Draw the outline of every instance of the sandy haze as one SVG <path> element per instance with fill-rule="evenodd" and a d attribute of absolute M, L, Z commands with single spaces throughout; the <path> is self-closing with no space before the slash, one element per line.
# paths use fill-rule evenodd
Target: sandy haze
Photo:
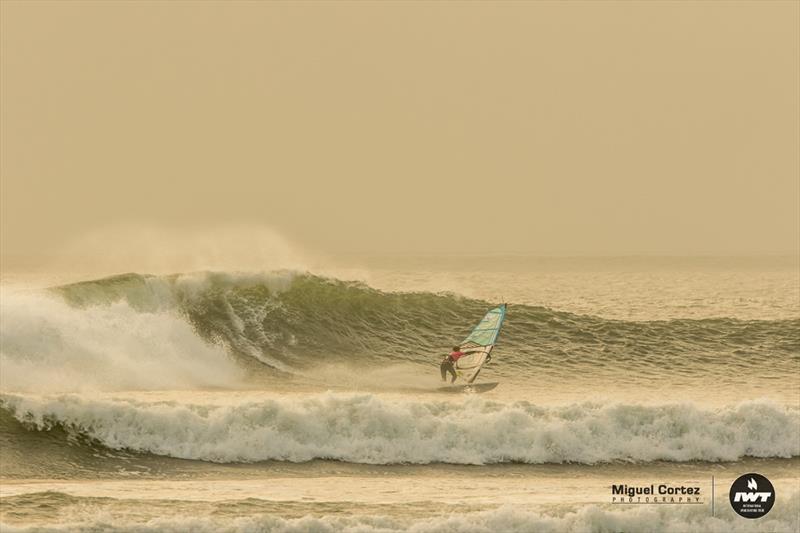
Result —
<path fill-rule="evenodd" d="M 264 228 L 297 247 L 332 254 L 343 252 L 395 253 L 678 254 L 798 253 L 800 219 L 799 155 L 800 4 L 795 2 L 501 3 L 111 3 L 2 2 L 2 251 L 5 268 L 38 262 L 120 227 L 167 234 L 211 234 L 218 228 Z"/>

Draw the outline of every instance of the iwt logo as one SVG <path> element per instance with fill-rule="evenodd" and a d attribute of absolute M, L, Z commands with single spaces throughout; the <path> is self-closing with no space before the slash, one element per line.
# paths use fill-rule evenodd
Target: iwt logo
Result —
<path fill-rule="evenodd" d="M 729 496 L 732 507 L 736 513 L 743 517 L 753 519 L 765 516 L 771 509 L 774 504 L 775 498 L 775 493 L 774 488 L 770 481 L 765 477 L 756 473 L 750 473 L 739 477 L 734 482 L 731 487 Z"/>

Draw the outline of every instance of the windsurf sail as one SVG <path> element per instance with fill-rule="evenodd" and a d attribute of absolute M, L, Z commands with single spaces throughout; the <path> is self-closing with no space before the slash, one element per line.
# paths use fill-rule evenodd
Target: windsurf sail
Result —
<path fill-rule="evenodd" d="M 473 352 L 461 357 L 457 362 L 456 367 L 459 377 L 469 384 L 473 382 L 483 366 L 487 361 L 496 342 L 506 314 L 506 303 L 488 311 L 478 325 L 473 329 L 471 333 L 460 345 L 462 352 Z"/>

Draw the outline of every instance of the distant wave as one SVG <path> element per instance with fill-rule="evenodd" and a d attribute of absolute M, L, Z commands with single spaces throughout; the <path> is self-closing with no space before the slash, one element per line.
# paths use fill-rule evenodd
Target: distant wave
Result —
<path fill-rule="evenodd" d="M 214 515 L 168 516 L 148 519 L 137 513 L 115 520 L 113 526 L 97 499 L 76 498 L 60 493 L 43 493 L 7 498 L 6 506 L 12 507 L 16 502 L 32 504 L 45 503 L 50 507 L 58 500 L 65 506 L 84 504 L 81 521 L 69 521 L 57 526 L 16 527 L 8 523 L 0 523 L 0 530 L 9 533 L 36 531 L 94 531 L 181 532 L 185 531 L 206 532 L 265 531 L 290 532 L 316 531 L 334 533 L 340 532 L 383 533 L 403 532 L 424 533 L 466 533 L 485 532 L 528 533 L 533 531 L 543 533 L 597 533 L 613 531 L 704 533 L 733 533 L 746 532 L 793 533 L 800 529 L 800 491 L 783 497 L 780 505 L 776 505 L 767 517 L 757 520 L 744 520 L 734 514 L 728 505 L 717 505 L 717 517 L 712 517 L 707 505 L 676 506 L 672 505 L 614 507 L 594 505 L 560 507 L 557 511 L 535 511 L 519 506 L 506 505 L 493 510 L 447 514 L 421 518 L 401 518 L 368 514 L 316 516 L 309 515 L 298 518 L 285 518 L 269 514 L 240 517 Z"/>
<path fill-rule="evenodd" d="M 2 395 L 1 405 L 21 426 L 4 430 L 19 433 L 18 438 L 24 441 L 26 432 L 56 429 L 115 450 L 120 450 L 223 463 L 275 460 L 298 462 L 324 458 L 364 464 L 425 463 L 481 464 L 514 462 L 527 463 L 597 463 L 615 461 L 733 461 L 746 457 L 800 457 L 800 409 L 753 401 L 714 410 L 683 403 L 659 406 L 584 403 L 561 407 L 544 407 L 528 402 L 499 403 L 472 396 L 462 402 L 393 400 L 381 396 L 326 393 L 309 397 L 269 399 L 227 405 L 148 402 L 118 399 L 95 399 L 72 395 L 50 397 Z"/>

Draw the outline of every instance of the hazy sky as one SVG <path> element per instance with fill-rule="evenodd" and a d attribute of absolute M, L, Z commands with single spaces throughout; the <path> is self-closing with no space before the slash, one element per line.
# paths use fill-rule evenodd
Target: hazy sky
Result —
<path fill-rule="evenodd" d="M 433 3 L 2 2 L 2 251 L 4 255 L 45 253 L 88 232 L 120 225 L 195 231 L 236 226 L 269 228 L 311 250 L 361 252 L 699 253 L 798 252 L 800 231 L 800 2 Z"/>

